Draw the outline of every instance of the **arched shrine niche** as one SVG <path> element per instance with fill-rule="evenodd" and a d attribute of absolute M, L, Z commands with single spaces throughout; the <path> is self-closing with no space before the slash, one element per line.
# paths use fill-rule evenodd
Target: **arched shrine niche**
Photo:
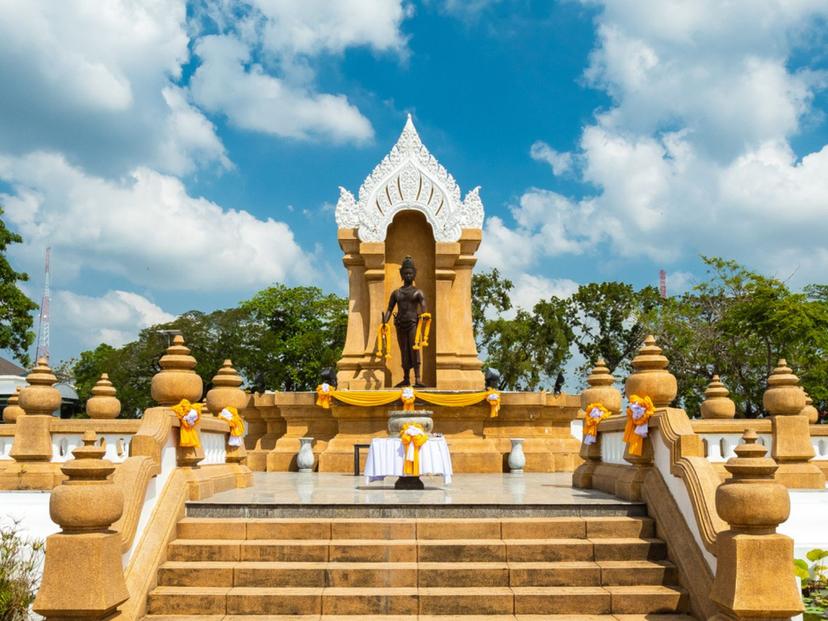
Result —
<path fill-rule="evenodd" d="M 388 299 L 393 290 L 402 285 L 399 273 L 400 266 L 404 257 L 409 254 L 414 260 L 417 268 L 415 285 L 423 291 L 426 297 L 428 310 L 435 317 L 440 314 L 436 306 L 435 257 L 435 243 L 432 227 L 421 212 L 413 210 L 404 210 L 397 213 L 387 230 L 385 244 L 385 299 Z M 429 342 L 429 346 L 421 351 L 422 381 L 427 386 L 436 388 L 436 354 L 440 328 L 435 321 Z M 396 338 L 392 338 L 391 363 L 386 370 L 385 388 L 393 386 L 402 380 L 402 369 L 399 363 L 401 355 Z"/>
<path fill-rule="evenodd" d="M 349 313 L 345 348 L 337 366 L 337 379 L 342 389 L 381 389 L 391 387 L 402 378 L 399 350 L 395 334 L 392 338 L 392 359 L 389 366 L 376 352 L 377 333 L 391 292 L 401 285 L 399 268 L 404 255 L 412 255 L 417 265 L 416 285 L 424 291 L 433 320 L 431 340 L 423 355 L 422 379 L 426 385 L 446 390 L 481 390 L 484 383 L 473 334 L 471 318 L 471 280 L 476 252 L 482 238 L 483 206 L 476 187 L 462 199 L 456 181 L 423 145 L 409 115 L 398 142 L 364 181 L 357 197 L 342 187 L 336 209 L 339 243 L 344 253 L 343 262 L 348 271 L 349 291 Z"/>

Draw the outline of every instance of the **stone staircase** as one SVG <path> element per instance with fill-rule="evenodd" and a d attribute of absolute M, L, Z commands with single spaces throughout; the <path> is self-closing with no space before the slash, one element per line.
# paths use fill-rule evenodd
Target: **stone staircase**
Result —
<path fill-rule="evenodd" d="M 687 593 L 677 585 L 676 567 L 666 560 L 665 542 L 654 538 L 654 523 L 647 517 L 596 517 L 438 519 L 302 518 L 251 519 L 227 518 L 185 518 L 178 523 L 177 539 L 169 546 L 168 559 L 159 570 L 158 585 L 149 595 L 147 621 L 165 621 L 166 617 L 199 619 L 250 616 L 302 616 L 403 617 L 409 621 L 430 617 L 485 616 L 491 621 L 531 615 L 560 620 L 689 621 Z"/>

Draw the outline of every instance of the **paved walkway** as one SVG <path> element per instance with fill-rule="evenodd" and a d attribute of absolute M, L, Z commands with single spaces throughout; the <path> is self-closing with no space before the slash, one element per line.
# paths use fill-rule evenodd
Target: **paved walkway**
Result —
<path fill-rule="evenodd" d="M 600 491 L 575 489 L 571 484 L 571 473 L 479 474 L 455 474 L 451 484 L 445 486 L 441 477 L 423 477 L 426 490 L 394 490 L 394 477 L 366 484 L 364 477 L 333 473 L 254 473 L 253 487 L 219 493 L 205 500 L 188 502 L 188 514 L 208 517 L 297 515 L 296 510 L 311 511 L 315 508 L 333 516 L 362 515 L 368 507 L 378 511 L 377 516 L 406 515 L 416 508 L 418 517 L 427 517 L 438 513 L 447 515 L 472 510 L 476 514 L 505 515 L 511 511 L 526 515 L 585 515 L 591 510 L 605 513 L 606 509 L 615 508 L 625 513 L 641 504 L 627 502 Z"/>

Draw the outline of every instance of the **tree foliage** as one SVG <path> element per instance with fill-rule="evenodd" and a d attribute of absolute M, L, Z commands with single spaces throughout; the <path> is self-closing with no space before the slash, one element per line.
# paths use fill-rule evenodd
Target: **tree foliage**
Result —
<path fill-rule="evenodd" d="M 6 257 L 8 245 L 22 242 L 21 236 L 9 230 L 0 217 L 0 349 L 9 349 L 20 363 L 27 367 L 31 361 L 27 352 L 34 340 L 35 336 L 31 329 L 33 324 L 32 312 L 39 307 L 26 296 L 17 284 L 28 280 L 28 274 L 14 270 Z M 4 214 L 2 208 L 0 208 L 0 215 Z"/>

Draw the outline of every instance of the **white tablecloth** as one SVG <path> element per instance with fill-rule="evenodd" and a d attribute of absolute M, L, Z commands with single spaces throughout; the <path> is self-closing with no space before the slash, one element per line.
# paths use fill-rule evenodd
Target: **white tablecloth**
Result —
<path fill-rule="evenodd" d="M 401 438 L 374 438 L 371 442 L 367 456 L 365 471 L 366 481 L 370 482 L 382 479 L 387 476 L 403 476 L 404 450 Z M 442 475 L 446 484 L 451 483 L 452 473 L 451 459 L 445 437 L 431 437 L 419 448 L 419 466 L 421 475 Z"/>

